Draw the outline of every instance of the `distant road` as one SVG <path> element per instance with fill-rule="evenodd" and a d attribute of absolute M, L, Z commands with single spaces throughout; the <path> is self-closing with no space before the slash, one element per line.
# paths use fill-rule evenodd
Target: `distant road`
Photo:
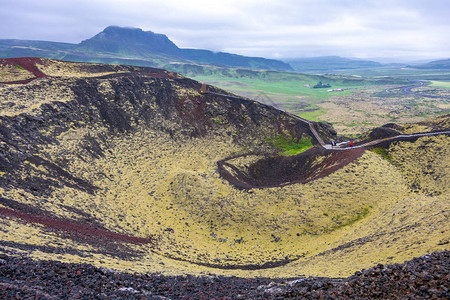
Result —
<path fill-rule="evenodd" d="M 358 148 L 362 148 L 366 147 L 373 146 L 380 143 L 391 140 L 396 140 L 412 138 L 427 136 L 441 135 L 443 134 L 450 135 L 450 131 L 430 132 L 410 134 L 403 134 L 391 137 L 384 138 L 371 141 L 361 144 L 349 147 L 339 147 L 342 145 L 349 144 L 350 142 L 339 143 L 339 145 L 333 147 L 333 146 L 329 144 L 325 144 L 323 140 L 318 133 L 314 127 L 314 123 L 306 119 L 299 117 L 288 112 L 285 112 L 290 116 L 308 124 L 312 132 L 316 139 L 323 148 L 330 150 L 348 150 Z"/>
<path fill-rule="evenodd" d="M 380 139 L 374 140 L 363 144 L 357 145 L 351 147 L 335 148 L 337 147 L 331 148 L 331 145 L 322 145 L 323 147 L 327 149 L 338 150 L 348 150 L 356 148 L 362 148 L 370 146 L 373 146 L 380 143 L 391 140 L 396 140 L 412 138 L 420 137 L 425 136 L 430 136 L 446 134 L 444 135 L 450 135 L 450 131 L 439 131 L 441 132 L 436 132 L 420 133 L 405 135 L 403 134 L 391 137 Z"/>
<path fill-rule="evenodd" d="M 424 86 L 429 84 L 429 82 L 419 81 L 412 81 L 410 82 L 415 84 L 411 85 L 403 86 L 387 89 L 385 90 L 386 94 L 388 94 L 392 92 L 390 91 L 401 89 L 404 94 L 407 94 L 419 96 L 431 98 L 437 98 L 450 99 L 450 97 L 446 96 L 434 95 L 424 94 L 412 91 L 413 88 L 416 88 Z"/>

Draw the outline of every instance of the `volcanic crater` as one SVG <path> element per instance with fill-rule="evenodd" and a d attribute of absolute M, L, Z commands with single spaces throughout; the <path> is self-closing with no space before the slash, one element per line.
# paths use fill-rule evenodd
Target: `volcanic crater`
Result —
<path fill-rule="evenodd" d="M 450 148 L 448 135 L 422 137 L 409 141 L 392 141 L 372 150 L 361 148 L 338 152 L 321 148 L 307 124 L 278 109 L 208 86 L 209 93 L 200 93 L 202 84 L 172 72 L 151 68 L 73 63 L 38 58 L 0 59 L 1 78 L 0 89 L 0 252 L 28 254 L 32 258 L 86 263 L 129 272 L 161 272 L 167 274 L 213 274 L 272 277 L 315 276 L 342 277 L 377 264 L 400 262 L 434 251 L 445 250 L 450 232 L 448 225 Z M 310 138 L 314 147 L 295 156 L 283 156 L 269 140 L 279 136 Z M 420 127 L 447 128 L 449 115 L 424 123 Z M 320 137 L 328 142 L 337 138 L 329 126 L 318 124 Z"/>

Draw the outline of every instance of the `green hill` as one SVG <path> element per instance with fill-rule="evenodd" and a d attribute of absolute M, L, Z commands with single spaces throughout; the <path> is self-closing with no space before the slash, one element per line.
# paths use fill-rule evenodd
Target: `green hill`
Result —
<path fill-rule="evenodd" d="M 412 66 L 413 68 L 426 69 L 444 69 L 449 70 L 450 68 L 450 59 L 441 59 L 443 60 L 438 60 L 432 61 L 428 63 L 416 66 Z"/>

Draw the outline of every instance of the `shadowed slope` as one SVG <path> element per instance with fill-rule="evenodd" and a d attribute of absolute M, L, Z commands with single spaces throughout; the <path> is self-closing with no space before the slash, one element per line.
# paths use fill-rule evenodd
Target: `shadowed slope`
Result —
<path fill-rule="evenodd" d="M 245 154 L 228 158 L 218 162 L 219 171 L 222 176 L 236 186 L 242 188 L 253 188 L 280 187 L 291 184 L 300 183 L 304 183 L 327 176 L 333 172 L 345 166 L 358 158 L 364 153 L 364 149 L 360 148 L 346 151 L 335 152 L 318 147 L 316 147 L 294 156 L 269 156 L 261 154 Z M 260 158 L 250 165 L 234 165 L 233 161 L 244 159 L 249 156 L 255 156 Z"/>

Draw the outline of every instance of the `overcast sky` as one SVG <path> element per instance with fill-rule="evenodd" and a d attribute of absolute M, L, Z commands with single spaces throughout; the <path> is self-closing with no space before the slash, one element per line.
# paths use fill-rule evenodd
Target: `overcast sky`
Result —
<path fill-rule="evenodd" d="M 450 58 L 450 0 L 444 0 L 224 0 L 220 1 L 208 0 L 52 0 L 0 0 L 0 39 L 24 39 L 56 41 L 78 43 L 91 37 L 110 25 L 133 27 L 165 34 L 180 47 L 205 49 L 272 58 L 286 58 L 331 55 L 366 58 L 395 58 L 399 60 L 413 60 L 443 58 Z"/>

